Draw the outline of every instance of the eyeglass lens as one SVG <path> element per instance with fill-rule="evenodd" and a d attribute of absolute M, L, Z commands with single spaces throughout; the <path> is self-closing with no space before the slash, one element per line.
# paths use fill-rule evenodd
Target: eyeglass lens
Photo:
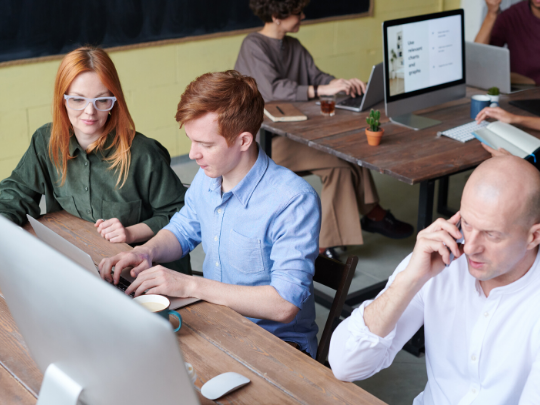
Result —
<path fill-rule="evenodd" d="M 76 110 L 81 110 L 87 107 L 89 100 L 82 98 L 69 98 L 67 101 L 69 107 Z M 94 106 L 97 110 L 106 111 L 110 110 L 113 105 L 113 100 L 105 98 L 99 98 L 94 101 Z"/>

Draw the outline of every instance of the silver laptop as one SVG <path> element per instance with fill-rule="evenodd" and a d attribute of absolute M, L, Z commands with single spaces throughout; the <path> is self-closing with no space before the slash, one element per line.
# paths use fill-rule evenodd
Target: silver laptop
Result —
<path fill-rule="evenodd" d="M 384 100 L 384 88 L 383 65 L 382 63 L 372 66 L 372 69 L 369 80 L 366 87 L 366 92 L 362 95 L 354 97 L 346 96 L 338 96 L 336 99 L 336 103 L 335 108 L 345 109 L 356 112 L 361 112 Z M 320 105 L 319 100 L 315 104 Z"/>
<path fill-rule="evenodd" d="M 29 215 L 27 214 L 28 221 L 34 230 L 38 238 L 51 247 L 70 259 L 77 264 L 97 277 L 101 278 L 97 267 L 94 263 L 90 255 L 68 241 Z M 198 301 L 200 300 L 196 298 L 182 298 L 168 297 L 171 302 L 170 309 L 177 309 Z M 122 272 L 118 285 L 110 284 L 123 292 L 126 290 L 134 279 L 127 270 Z"/>
<path fill-rule="evenodd" d="M 492 87 L 498 87 L 501 93 L 507 94 L 525 90 L 535 87 L 534 85 L 520 84 L 511 84 L 510 53 L 507 48 L 482 44 L 471 42 L 466 42 L 466 84 L 470 86 L 476 87 L 487 90 Z"/>
<path fill-rule="evenodd" d="M 117 292 L 86 271 L 80 271 L 80 266 L 0 215 L 0 286 L 11 313 L 38 367 L 44 374 L 37 405 L 75 405 L 79 403 L 110 405 L 124 404 L 139 405 L 157 404 L 172 405 L 180 404 L 193 405 L 199 404 L 170 323 Z"/>

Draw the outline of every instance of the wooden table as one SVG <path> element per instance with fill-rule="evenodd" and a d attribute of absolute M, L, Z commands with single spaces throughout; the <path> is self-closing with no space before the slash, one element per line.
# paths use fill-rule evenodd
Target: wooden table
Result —
<path fill-rule="evenodd" d="M 204 302 L 200 302 L 179 310 L 183 320 L 183 327 L 176 334 L 185 360 L 193 365 L 197 375 L 196 386 L 200 388 L 209 379 L 225 371 L 236 371 L 248 377 L 252 382 L 244 388 L 220 399 L 221 404 L 358 404 L 385 404 L 356 385 L 336 380 L 331 371 L 314 360 L 290 346 L 229 308 Z M 0 404 L 35 404 L 43 376 L 33 361 L 10 313 L 0 290 Z M 92 224 L 63 212 L 59 212 L 41 217 L 41 222 L 91 255 L 96 264 L 102 259 L 123 251 L 132 249 L 127 244 L 111 244 L 100 237 Z M 202 397 L 199 392 L 199 398 L 202 404 L 214 403 Z M 26 229 L 33 233 L 27 224 Z"/>
<path fill-rule="evenodd" d="M 411 185 L 420 183 L 420 194 L 417 231 L 426 228 L 432 221 L 435 181 L 441 179 L 438 203 L 438 212 L 448 215 L 447 202 L 448 176 L 473 168 L 491 156 L 480 145 L 479 141 L 473 140 L 463 144 L 446 137 L 436 138 L 437 132 L 456 127 L 472 121 L 470 117 L 470 95 L 486 93 L 481 89 L 467 88 L 467 97 L 416 112 L 415 114 L 442 121 L 442 123 L 424 130 L 416 131 L 391 123 L 384 113 L 384 102 L 372 107 L 380 110 L 382 126 L 385 131 L 381 144 L 377 147 L 368 146 L 364 131 L 368 112 L 356 113 L 344 110 L 336 110 L 335 117 L 325 117 L 320 114 L 320 108 L 314 101 L 294 103 L 296 107 L 309 117 L 306 121 L 287 123 L 274 123 L 265 116 L 261 132 L 261 145 L 271 156 L 271 139 L 273 135 L 280 135 L 333 155 L 347 161 L 390 176 Z M 511 112 L 522 115 L 532 115 L 507 103 L 511 100 L 540 98 L 540 87 L 510 95 L 501 95 L 500 100 L 501 107 Z M 540 138 L 540 131 L 526 131 Z"/>

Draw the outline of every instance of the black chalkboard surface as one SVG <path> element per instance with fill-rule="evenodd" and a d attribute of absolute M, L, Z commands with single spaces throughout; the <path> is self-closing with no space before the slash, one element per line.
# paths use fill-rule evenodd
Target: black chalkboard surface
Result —
<path fill-rule="evenodd" d="M 253 15 L 248 5 L 248 0 L 47 0 L 0 0 L 0 62 L 53 55 L 64 54 L 84 44 L 98 45 L 105 48 L 240 30 L 262 26 L 262 22 Z M 367 13 L 370 9 L 370 0 L 312 0 L 305 10 L 308 20 Z"/>

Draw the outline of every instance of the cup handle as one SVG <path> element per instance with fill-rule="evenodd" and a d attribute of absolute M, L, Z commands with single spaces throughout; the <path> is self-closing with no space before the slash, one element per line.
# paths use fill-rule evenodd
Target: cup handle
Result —
<path fill-rule="evenodd" d="M 174 332 L 178 332 L 180 329 L 182 325 L 182 319 L 179 313 L 177 312 L 172 310 L 168 310 L 168 314 L 171 315 L 176 316 L 179 322 L 179 326 L 175 329 L 174 328 Z"/>

